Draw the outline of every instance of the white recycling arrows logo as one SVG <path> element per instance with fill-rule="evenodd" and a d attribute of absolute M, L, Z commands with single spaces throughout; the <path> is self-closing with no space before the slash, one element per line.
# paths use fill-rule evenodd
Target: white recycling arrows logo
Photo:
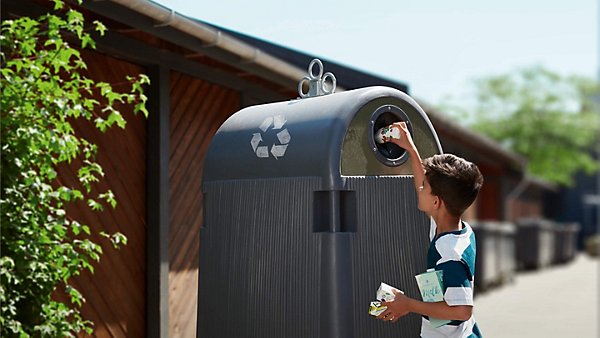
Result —
<path fill-rule="evenodd" d="M 290 141 L 291 137 L 287 129 L 288 128 L 282 129 L 287 121 L 283 115 L 278 115 L 271 117 L 266 117 L 259 127 L 262 133 L 253 133 L 251 144 L 253 150 L 258 158 L 269 158 L 269 145 L 260 145 L 263 141 L 262 135 L 271 129 L 276 131 L 279 130 L 276 134 L 278 142 L 271 145 L 270 152 L 276 160 L 277 159 L 284 156 Z"/>

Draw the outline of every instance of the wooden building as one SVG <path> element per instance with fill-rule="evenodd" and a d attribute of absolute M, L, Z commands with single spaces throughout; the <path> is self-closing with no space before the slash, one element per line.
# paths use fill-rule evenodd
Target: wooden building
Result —
<path fill-rule="evenodd" d="M 84 13 L 87 22 L 101 20 L 108 28 L 106 36 L 97 38 L 97 50 L 83 52 L 91 78 L 111 83 L 117 88 L 126 76 L 144 73 L 150 76 L 148 119 L 135 115 L 126 106 L 122 112 L 127 120 L 127 129 L 100 133 L 88 124 L 77 122 L 77 132 L 99 145 L 98 160 L 105 170 L 106 178 L 99 187 L 112 189 L 119 204 L 115 210 L 108 210 L 99 214 L 87 212 L 85 207 L 73 209 L 71 216 L 99 229 L 122 232 L 129 238 L 128 246 L 116 251 L 107 246 L 94 274 L 84 274 L 74 282 L 87 300 L 82 309 L 83 315 L 96 323 L 95 337 L 195 337 L 196 319 L 198 262 L 203 205 L 201 187 L 203 160 L 212 136 L 227 117 L 247 105 L 295 99 L 299 80 L 306 75 L 311 56 L 209 25 L 186 17 L 147 0 L 107 0 L 103 1 L 84 1 L 83 5 L 70 4 Z M 425 106 L 446 150 L 465 157 L 479 164 L 485 176 L 486 183 L 481 200 L 471 212 L 471 218 L 503 219 L 505 213 L 503 201 L 521 181 L 525 161 L 488 140 L 445 119 Z M 407 85 L 324 60 L 325 70 L 335 73 L 339 91 L 373 85 L 384 85 L 408 92 Z M 2 20 L 23 16 L 37 16 L 52 9 L 52 2 L 40 0 L 5 0 L 2 4 Z M 60 180 L 71 183 L 75 178 L 74 173 L 63 167 Z M 531 202 L 521 202 L 535 213 L 539 212 L 535 195 Z"/>

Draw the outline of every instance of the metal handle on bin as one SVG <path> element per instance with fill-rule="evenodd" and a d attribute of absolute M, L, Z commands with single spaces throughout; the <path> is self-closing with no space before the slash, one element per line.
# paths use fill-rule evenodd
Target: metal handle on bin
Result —
<path fill-rule="evenodd" d="M 301 79 L 298 85 L 298 92 L 301 98 L 305 98 L 325 95 L 334 93 L 336 86 L 336 79 L 334 75 L 330 72 L 323 74 L 323 66 L 322 62 L 318 59 L 313 59 L 308 67 L 308 75 Z M 308 82 L 308 92 L 306 93 L 303 92 L 303 86 L 305 82 Z M 318 67 L 318 74 L 314 76 L 313 69 L 316 64 Z M 331 79 L 331 86 L 329 89 L 326 83 L 327 83 L 327 79 Z"/>

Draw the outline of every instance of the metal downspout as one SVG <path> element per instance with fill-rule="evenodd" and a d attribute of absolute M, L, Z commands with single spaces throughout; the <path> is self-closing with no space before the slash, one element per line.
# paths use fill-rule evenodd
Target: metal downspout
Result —
<path fill-rule="evenodd" d="M 528 175 L 524 173 L 524 175 L 516 187 L 507 195 L 506 199 L 506 203 L 504 216 L 504 220 L 509 222 L 513 222 L 512 218 L 513 216 L 513 203 L 526 189 L 530 182 Z"/>

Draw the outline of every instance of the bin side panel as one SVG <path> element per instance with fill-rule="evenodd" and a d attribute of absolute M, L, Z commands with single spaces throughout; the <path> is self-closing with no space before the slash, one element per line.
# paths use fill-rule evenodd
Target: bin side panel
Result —
<path fill-rule="evenodd" d="M 318 337 L 320 312 L 319 305 L 320 257 L 319 237 L 313 234 L 310 224 L 312 196 L 322 182 L 319 178 L 282 178 L 276 179 L 205 182 L 205 227 L 201 230 L 199 281 L 198 337 Z"/>
<path fill-rule="evenodd" d="M 526 223 L 517 225 L 516 246 L 517 262 L 519 270 L 523 270 L 538 269 L 541 265 L 541 249 L 540 228 L 534 223 L 530 224 Z"/>
<path fill-rule="evenodd" d="M 419 210 L 412 176 L 400 176 L 378 177 L 347 177 L 348 189 L 356 191 L 358 218 L 356 234 L 352 242 L 354 317 L 354 327 L 355 337 L 419 337 L 421 320 L 419 315 L 410 314 L 402 318 L 394 325 L 377 320 L 368 314 L 369 302 L 375 300 L 376 292 L 381 282 L 397 287 L 413 298 L 421 299 L 414 276 L 426 270 L 426 258 L 429 242 L 430 219 Z"/>

